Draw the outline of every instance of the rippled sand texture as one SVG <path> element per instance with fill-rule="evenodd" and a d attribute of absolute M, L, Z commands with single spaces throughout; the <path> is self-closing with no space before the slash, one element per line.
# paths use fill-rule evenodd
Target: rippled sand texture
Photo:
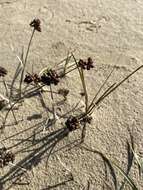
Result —
<path fill-rule="evenodd" d="M 16 162 L 20 165 L 16 167 L 11 165 L 3 169 L 0 169 L 0 179 L 1 189 L 26 190 L 40 190 L 48 189 L 71 190 L 77 190 L 88 189 L 89 184 L 91 190 L 96 190 L 108 189 L 107 184 L 115 190 L 113 176 L 107 166 L 107 171 L 101 155 L 97 151 L 101 152 L 116 163 L 126 172 L 128 165 L 127 142 L 131 142 L 130 133 L 134 137 L 135 149 L 138 153 L 142 151 L 143 141 L 143 70 L 140 70 L 102 103 L 98 110 L 94 111 L 92 124 L 87 127 L 87 131 L 85 142 L 82 146 L 96 150 L 92 152 L 78 146 L 73 147 L 80 135 L 80 130 L 71 134 L 63 139 L 52 149 L 58 134 L 57 130 L 62 127 L 58 123 L 49 129 L 46 135 L 41 132 L 43 128 L 42 121 L 47 117 L 46 112 L 41 105 L 39 97 L 26 99 L 23 105 L 15 112 L 18 120 L 23 120 L 16 125 L 11 125 L 13 118 L 10 114 L 8 118 L 7 125 L 4 132 L 0 137 L 0 141 L 11 150 L 16 153 Z M 53 66 L 60 61 L 66 56 L 68 51 L 76 50 L 74 55 L 78 58 L 86 58 L 91 56 L 95 62 L 95 68 L 90 72 L 86 72 L 86 79 L 89 96 L 91 99 L 114 66 L 115 70 L 111 78 L 107 84 L 106 88 L 114 82 L 117 82 L 138 66 L 142 64 L 143 54 L 143 0 L 137 0 L 62 0 L 0 0 L 0 65 L 6 68 L 10 72 L 6 78 L 7 81 L 11 80 L 18 62 L 16 55 L 20 56 L 23 45 L 26 49 L 31 32 L 29 24 L 34 17 L 40 18 L 42 25 L 42 32 L 35 34 L 31 49 L 27 66 L 27 71 L 32 73 L 32 64 L 35 72 L 39 72 L 44 67 Z M 70 90 L 69 98 L 65 104 L 61 109 L 64 113 L 75 106 L 80 99 L 81 83 L 78 77 L 77 73 L 72 73 L 60 84 Z M 141 189 L 143 189 L 143 184 L 139 177 L 137 165 L 134 164 L 130 174 L 135 183 Z M 18 174 L 23 171 L 20 167 L 26 168 L 28 173 L 24 175 Z M 49 95 L 45 95 L 45 101 L 49 106 Z M 74 180 L 68 179 L 72 173 Z M 4 93 L 0 83 L 0 92 Z M 120 182 L 122 175 L 117 175 Z M 1 113 L 3 117 L 5 112 Z M 45 167 L 47 162 L 47 170 Z"/>

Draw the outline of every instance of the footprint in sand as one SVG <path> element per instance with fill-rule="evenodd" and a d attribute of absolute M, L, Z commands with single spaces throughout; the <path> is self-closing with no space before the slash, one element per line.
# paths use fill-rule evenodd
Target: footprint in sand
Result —
<path fill-rule="evenodd" d="M 78 23 L 79 27 L 82 26 L 87 30 L 90 31 L 94 31 L 95 29 L 97 34 L 99 30 L 103 25 L 103 24 L 109 21 L 109 18 L 105 16 L 101 16 L 103 17 L 100 17 L 95 21 L 96 20 L 90 21 L 85 20 L 87 21 L 81 21 Z"/>

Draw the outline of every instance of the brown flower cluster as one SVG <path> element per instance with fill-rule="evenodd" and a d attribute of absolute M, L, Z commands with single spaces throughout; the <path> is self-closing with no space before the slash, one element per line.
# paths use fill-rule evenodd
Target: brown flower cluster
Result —
<path fill-rule="evenodd" d="M 41 23 L 40 19 L 35 18 L 30 24 L 31 28 L 32 27 L 39 32 L 41 32 Z"/>
<path fill-rule="evenodd" d="M 55 70 L 50 69 L 48 70 L 46 71 L 48 72 L 44 72 L 41 77 L 41 82 L 46 85 L 51 85 L 52 84 L 57 85 L 59 82 L 59 76 Z"/>
<path fill-rule="evenodd" d="M 13 163 L 15 159 L 15 155 L 11 152 L 6 150 L 8 149 L 4 148 L 6 147 L 0 149 L 0 167 L 3 168 L 3 167 L 8 165 L 10 161 L 11 162 Z"/>
<path fill-rule="evenodd" d="M 59 76 L 56 72 L 56 71 L 51 69 L 49 70 L 48 70 L 45 72 L 40 76 L 39 76 L 36 74 L 30 75 L 32 74 L 27 74 L 25 77 L 24 82 L 28 84 L 32 83 L 33 82 L 36 84 L 40 82 L 44 84 L 44 85 L 48 85 L 48 86 L 52 84 L 57 85 L 59 81 Z"/>
<path fill-rule="evenodd" d="M 80 59 L 78 63 L 79 67 L 80 67 L 85 70 L 91 70 L 89 69 L 94 68 L 93 61 L 91 57 L 90 56 L 87 60 L 87 61 Z"/>
<path fill-rule="evenodd" d="M 7 73 L 7 70 L 5 68 L 1 67 L 0 68 L 0 77 L 4 77 Z"/>
<path fill-rule="evenodd" d="M 66 120 L 65 124 L 66 126 L 69 130 L 69 131 L 73 131 L 79 128 L 80 123 L 77 117 L 71 116 Z"/>
<path fill-rule="evenodd" d="M 32 83 L 33 82 L 36 84 L 40 82 L 41 81 L 40 77 L 36 74 L 30 75 L 32 74 L 27 74 L 25 77 L 24 82 L 28 84 Z"/>

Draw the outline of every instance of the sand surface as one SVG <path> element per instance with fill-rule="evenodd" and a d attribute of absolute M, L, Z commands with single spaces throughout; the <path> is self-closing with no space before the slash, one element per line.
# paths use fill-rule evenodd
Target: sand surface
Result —
<path fill-rule="evenodd" d="M 85 142 L 79 146 L 78 144 L 81 132 L 80 129 L 69 134 L 69 136 L 60 135 L 61 131 L 63 119 L 50 126 L 43 134 L 43 126 L 45 121 L 48 117 L 52 119 L 52 114 L 47 112 L 47 109 L 42 107 L 39 96 L 28 98 L 15 111 L 16 116 L 19 121 L 17 125 L 13 125 L 13 118 L 11 114 L 8 117 L 4 133 L 0 135 L 1 146 L 5 146 L 15 153 L 16 157 L 15 164 L 18 166 L 10 165 L 0 170 L 0 189 L 23 190 L 44 190 L 48 189 L 65 190 L 80 190 L 87 189 L 94 190 L 110 189 L 115 189 L 112 175 L 108 167 L 106 168 L 102 158 L 99 152 L 101 152 L 120 166 L 126 172 L 128 164 L 127 142 L 131 142 L 131 135 L 134 137 L 135 149 L 137 153 L 142 152 L 143 143 L 143 71 L 142 69 L 131 78 L 107 98 L 93 114 L 93 119 L 92 124 L 87 127 Z M 85 73 L 85 77 L 90 101 L 114 66 L 115 70 L 112 76 L 106 85 L 105 89 L 110 86 L 113 82 L 117 82 L 140 65 L 142 65 L 143 55 L 143 0 L 137 0 L 74 0 L 0 0 L 0 66 L 5 67 L 8 71 L 6 78 L 7 84 L 11 81 L 19 61 L 16 56 L 20 56 L 23 46 L 26 50 L 32 29 L 29 26 L 30 21 L 36 17 L 41 19 L 42 33 L 36 32 L 32 44 L 27 66 L 26 71 L 31 72 L 33 67 L 34 72 L 38 72 L 45 67 L 53 67 L 64 58 L 67 56 L 68 51 L 75 51 L 75 55 L 77 59 L 82 58 L 92 57 L 95 63 L 94 69 Z M 72 72 L 65 78 L 55 90 L 61 87 L 69 88 L 70 92 L 67 101 L 58 106 L 57 109 L 60 114 L 66 113 L 74 108 L 81 98 L 80 93 L 82 89 L 80 80 L 77 72 Z M 137 164 L 133 163 L 130 175 L 140 190 L 143 189 L 143 184 L 139 176 Z M 51 104 L 50 93 L 43 94 L 46 105 L 51 109 Z M 2 83 L 0 83 L 0 93 L 5 94 Z M 0 119 L 1 124 L 6 111 L 2 111 Z M 55 102 L 62 100 L 62 98 L 55 95 Z M 116 169 L 119 184 L 122 178 Z M 20 167 L 24 168 L 28 171 L 22 175 L 23 171 Z M 89 151 L 82 147 L 87 147 L 95 151 Z M 59 137 L 60 136 L 60 140 L 56 143 Z"/>

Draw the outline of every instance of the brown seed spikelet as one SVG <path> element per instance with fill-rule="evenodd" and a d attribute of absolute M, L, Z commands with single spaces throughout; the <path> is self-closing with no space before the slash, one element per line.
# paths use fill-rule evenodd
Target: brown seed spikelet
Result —
<path fill-rule="evenodd" d="M 36 84 L 40 82 L 41 81 L 40 77 L 36 74 L 30 75 L 32 74 L 29 74 L 25 75 L 25 77 L 24 82 L 28 84 L 31 84 L 29 83 L 34 82 Z"/>
<path fill-rule="evenodd" d="M 92 58 L 90 57 L 88 57 L 87 61 L 83 61 L 85 60 L 80 59 L 78 63 L 79 67 L 80 67 L 85 70 L 89 70 L 94 67 Z"/>
<path fill-rule="evenodd" d="M 0 148 L 0 166 L 1 168 L 8 165 L 10 161 L 11 162 L 13 163 L 15 159 L 15 156 L 12 152 L 8 151 L 7 150 L 4 146 L 3 148 Z"/>
<path fill-rule="evenodd" d="M 0 77 L 4 77 L 7 73 L 7 70 L 5 68 L 1 67 L 0 68 Z"/>
<path fill-rule="evenodd" d="M 73 116 L 70 116 L 66 121 L 65 123 L 66 127 L 70 130 L 68 131 L 73 131 L 79 128 L 80 123 L 77 117 Z"/>
<path fill-rule="evenodd" d="M 52 84 L 57 85 L 59 82 L 59 76 L 55 70 L 50 69 L 48 70 L 42 74 L 41 78 L 41 82 L 46 85 L 48 85 L 48 86 Z"/>
<path fill-rule="evenodd" d="M 30 26 L 32 27 L 39 32 L 41 32 L 41 23 L 40 19 L 36 18 L 32 21 L 31 20 Z"/>

